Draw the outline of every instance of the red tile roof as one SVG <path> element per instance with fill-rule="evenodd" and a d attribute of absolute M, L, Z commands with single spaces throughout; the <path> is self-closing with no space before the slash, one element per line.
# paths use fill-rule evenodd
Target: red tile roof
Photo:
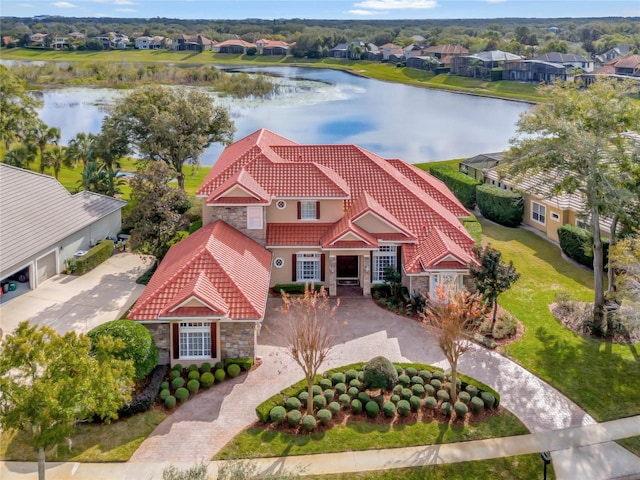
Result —
<path fill-rule="evenodd" d="M 408 270 L 432 269 L 443 268 L 441 263 L 446 262 L 448 268 L 466 268 L 470 260 L 468 253 L 438 228 L 434 228 L 429 231 L 423 241 L 414 248 L 404 248 L 405 265 Z"/>
<path fill-rule="evenodd" d="M 371 234 L 352 222 L 349 217 L 345 215 L 341 220 L 337 222 L 329 229 L 327 231 L 320 240 L 323 248 L 329 248 L 336 245 L 338 243 L 342 243 L 342 244 L 355 242 L 358 246 L 366 246 L 370 248 L 377 248 L 378 244 L 376 238 Z M 361 240 L 342 240 L 347 236 L 355 236 Z"/>
<path fill-rule="evenodd" d="M 188 316 L 220 317 L 225 316 L 231 319 L 261 319 L 264 315 L 270 276 L 271 253 L 259 244 L 222 221 L 218 220 L 203 227 L 170 249 L 128 317 L 134 320 L 160 320 L 164 318 Z M 195 300 L 203 305 L 195 307 L 190 300 Z"/>
<path fill-rule="evenodd" d="M 441 182 L 414 167 L 397 160 L 386 160 L 356 145 L 300 145 L 266 130 L 262 129 L 226 148 L 197 192 L 198 196 L 210 197 L 218 187 L 244 169 L 273 197 L 343 198 L 345 212 L 372 211 L 389 223 L 409 235 L 419 244 L 423 243 L 435 228 L 451 240 L 445 245 L 454 245 L 464 253 L 465 264 L 471 258 L 474 242 L 457 218 L 469 214 Z M 319 223 L 312 226 L 292 224 L 279 225 L 267 224 L 267 245 L 318 245 L 330 225 L 326 225 L 322 232 Z M 409 273 L 417 273 L 424 270 L 419 262 L 411 262 L 406 266 Z"/>

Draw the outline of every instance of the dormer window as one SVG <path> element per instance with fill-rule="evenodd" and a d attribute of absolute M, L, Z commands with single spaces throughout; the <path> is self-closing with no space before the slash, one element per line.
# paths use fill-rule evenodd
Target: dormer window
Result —
<path fill-rule="evenodd" d="M 316 220 L 320 218 L 320 209 L 319 202 L 315 201 L 299 201 L 298 204 L 298 219 L 305 220 Z"/>

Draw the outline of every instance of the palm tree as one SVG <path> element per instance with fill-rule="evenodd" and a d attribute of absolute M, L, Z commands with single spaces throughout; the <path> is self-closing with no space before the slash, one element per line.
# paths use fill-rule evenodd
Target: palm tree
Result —
<path fill-rule="evenodd" d="M 94 157 L 96 135 L 89 133 L 90 134 L 82 133 L 78 133 L 69 143 L 67 150 L 67 158 L 70 164 L 82 163 L 85 169 L 87 165 Z"/>
<path fill-rule="evenodd" d="M 67 157 L 66 150 L 63 146 L 55 145 L 44 151 L 43 156 L 41 160 L 41 173 L 45 168 L 49 167 L 53 168 L 54 175 L 57 180 L 63 163 L 64 165 Z"/>
<path fill-rule="evenodd" d="M 31 146 L 27 145 L 19 145 L 6 153 L 4 160 L 6 164 L 15 166 L 21 168 L 28 168 L 30 163 L 34 162 L 36 158 L 37 154 L 37 150 Z"/>
<path fill-rule="evenodd" d="M 57 145 L 60 138 L 60 130 L 55 127 L 50 127 L 40 121 L 37 126 L 29 133 L 29 137 L 38 147 L 40 154 L 40 160 L 41 164 L 40 168 L 41 174 L 47 166 L 43 166 L 44 160 L 44 153 L 47 145 L 51 143 Z"/>

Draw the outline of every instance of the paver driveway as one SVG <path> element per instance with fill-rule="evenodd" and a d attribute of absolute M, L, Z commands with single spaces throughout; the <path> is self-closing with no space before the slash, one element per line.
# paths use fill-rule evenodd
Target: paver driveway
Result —
<path fill-rule="evenodd" d="M 255 407 L 261 402 L 302 377 L 301 369 L 285 354 L 284 340 L 277 327 L 280 315 L 277 311 L 280 299 L 269 299 L 267 315 L 259 338 L 258 354 L 264 361 L 258 369 L 222 384 L 188 401 L 162 423 L 145 441 L 132 457 L 131 462 L 184 462 L 207 461 L 240 431 L 255 420 Z M 447 368 L 447 364 L 437 344 L 437 334 L 418 322 L 380 308 L 367 298 L 342 298 L 336 317 L 339 324 L 340 342 L 322 369 L 326 369 L 358 361 L 366 361 L 377 355 L 383 355 L 394 361 L 409 361 L 422 362 Z M 460 370 L 495 388 L 502 396 L 502 405 L 519 417 L 531 431 L 536 432 L 594 423 L 593 419 L 564 396 L 529 372 L 496 353 L 477 347 L 469 351 L 462 359 Z"/>

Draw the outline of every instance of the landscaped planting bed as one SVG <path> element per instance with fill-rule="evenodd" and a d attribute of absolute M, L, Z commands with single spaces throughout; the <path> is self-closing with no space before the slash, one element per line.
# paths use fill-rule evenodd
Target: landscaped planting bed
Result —
<path fill-rule="evenodd" d="M 200 366 L 192 364 L 184 368 L 182 364 L 175 364 L 161 385 L 157 400 L 169 410 L 174 409 L 178 404 L 183 403 L 203 389 L 207 389 L 229 378 L 234 378 L 251 369 L 253 365 L 253 358 L 235 358 L 217 362 L 213 365 L 205 361 Z"/>

